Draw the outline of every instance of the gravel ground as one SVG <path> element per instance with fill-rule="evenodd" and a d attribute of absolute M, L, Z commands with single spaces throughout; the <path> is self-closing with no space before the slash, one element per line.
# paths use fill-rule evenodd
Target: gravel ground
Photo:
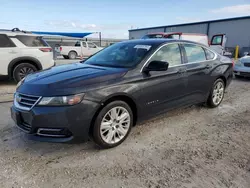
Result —
<path fill-rule="evenodd" d="M 57 144 L 36 142 L 30 140 L 16 128 L 10 118 L 9 109 L 10 103 L 0 104 L 0 170 L 0 187 L 30 187 L 34 188 L 39 187 L 80 187 L 97 188 L 101 187 L 108 188 L 135 188 L 139 187 L 158 188 L 164 187 L 183 188 L 228 188 L 239 187 L 250 188 L 250 182 L 250 80 L 234 80 L 226 93 L 224 101 L 219 108 L 213 109 L 197 106 L 173 111 L 141 124 L 133 128 L 130 135 L 123 144 L 115 148 L 107 150 L 100 150 L 91 142 L 80 144 Z"/>

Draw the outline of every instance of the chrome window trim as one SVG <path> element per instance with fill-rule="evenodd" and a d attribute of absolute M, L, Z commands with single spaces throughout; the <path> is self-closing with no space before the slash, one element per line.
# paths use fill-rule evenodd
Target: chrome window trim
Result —
<path fill-rule="evenodd" d="M 216 60 L 218 56 L 216 52 L 211 49 L 208 49 L 208 47 L 198 44 L 190 43 L 186 42 L 182 42 L 179 44 L 192 44 L 198 46 L 202 48 L 204 48 L 210 51 L 214 54 L 214 58 L 213 59 L 201 61 L 197 61 L 185 63 L 183 64 L 189 65 L 187 64 L 192 64 L 205 62 L 212 61 Z M 204 50 L 205 56 L 206 54 Z"/>
<path fill-rule="evenodd" d="M 144 68 L 153 56 L 162 48 L 168 45 L 173 44 L 178 44 L 179 46 L 179 42 L 172 42 L 170 43 L 164 44 L 161 46 L 157 48 L 159 49 L 156 49 L 154 53 L 150 56 L 144 64 L 140 71 L 142 73 Z M 178 65 L 172 66 L 170 67 L 175 67 L 184 65 L 185 64 L 182 64 Z M 182 57 L 182 54 L 180 54 L 180 57 Z"/>
<path fill-rule="evenodd" d="M 170 68 L 172 67 L 176 67 L 184 65 L 192 64 L 196 63 L 200 63 L 204 62 L 213 61 L 216 59 L 217 59 L 218 55 L 217 54 L 214 50 L 210 49 L 207 47 L 203 45 L 194 43 L 186 42 L 182 41 L 180 42 L 173 42 L 165 44 L 159 47 L 155 51 L 147 60 L 142 67 L 140 71 L 142 73 L 144 68 L 150 60 L 161 48 L 171 44 L 179 44 L 177 45 L 186 44 L 192 44 L 206 49 L 210 51 L 215 55 L 213 59 L 202 61 L 191 62 L 185 63 L 178 65 L 170 66 Z M 182 58 L 182 53 L 181 56 Z M 205 51 L 204 52 L 205 54 Z"/>
<path fill-rule="evenodd" d="M 37 103 L 39 103 L 42 98 L 41 96 L 39 97 L 40 96 L 29 95 L 21 93 L 16 92 L 14 95 L 14 106 L 18 109 L 26 111 L 30 111 Z M 38 97 L 38 99 L 30 108 L 28 107 L 21 106 L 16 100 L 16 95 L 18 94 L 25 95 L 31 97 Z"/>

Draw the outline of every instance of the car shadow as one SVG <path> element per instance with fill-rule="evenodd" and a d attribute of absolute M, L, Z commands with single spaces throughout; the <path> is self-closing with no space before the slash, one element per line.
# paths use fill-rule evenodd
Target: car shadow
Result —
<path fill-rule="evenodd" d="M 234 77 L 234 80 L 243 81 L 250 81 L 250 77 Z"/>
<path fill-rule="evenodd" d="M 15 84 L 14 80 L 9 79 L 9 77 L 7 76 L 0 76 L 0 85 L 16 85 L 16 82 Z"/>
<path fill-rule="evenodd" d="M 35 157 L 38 156 L 59 156 L 63 157 L 76 152 L 96 152 L 101 149 L 100 148 L 90 141 L 79 143 L 61 143 L 41 142 L 33 140 L 32 140 L 24 133 L 17 129 L 13 131 L 17 134 L 13 136 L 2 140 L 2 141 L 1 145 L 8 149 L 8 150 L 12 150 L 19 153 L 27 153 Z"/>

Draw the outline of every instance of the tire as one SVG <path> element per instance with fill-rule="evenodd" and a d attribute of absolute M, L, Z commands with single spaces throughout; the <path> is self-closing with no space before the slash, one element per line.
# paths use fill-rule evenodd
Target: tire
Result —
<path fill-rule="evenodd" d="M 14 68 L 13 73 L 13 79 L 17 82 L 18 82 L 23 78 L 29 74 L 37 71 L 37 68 L 33 65 L 29 63 L 21 63 L 19 64 Z"/>
<path fill-rule="evenodd" d="M 76 59 L 77 55 L 77 53 L 73 51 L 70 51 L 68 55 L 69 59 Z"/>
<path fill-rule="evenodd" d="M 64 59 L 69 59 L 69 56 L 63 55 Z"/>
<path fill-rule="evenodd" d="M 121 144 L 127 137 L 129 134 L 133 125 L 133 113 L 129 105 L 126 103 L 122 101 L 113 101 L 105 106 L 99 113 L 95 121 L 92 134 L 93 138 L 93 141 L 100 147 L 104 149 L 112 148 L 117 146 Z M 121 117 L 121 114 L 124 118 L 120 121 L 114 118 L 118 118 Z M 114 116 L 114 112 L 118 112 L 118 116 Z M 113 117 L 111 120 L 111 113 Z M 115 110 L 116 111 L 111 111 L 111 110 Z M 100 132 L 102 131 L 103 133 Z"/>
<path fill-rule="evenodd" d="M 223 80 L 219 78 L 220 79 L 217 79 L 214 83 L 209 95 L 207 102 L 208 107 L 213 108 L 214 108 L 220 105 L 224 97 L 225 89 L 225 84 Z M 215 88 L 217 87 L 218 89 Z"/>

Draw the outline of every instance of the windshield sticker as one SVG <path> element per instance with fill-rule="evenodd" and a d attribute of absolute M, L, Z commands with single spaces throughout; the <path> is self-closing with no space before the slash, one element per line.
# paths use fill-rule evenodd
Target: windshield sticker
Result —
<path fill-rule="evenodd" d="M 151 46 L 149 45 L 137 45 L 133 48 L 146 49 L 147 51 L 150 50 Z"/>

